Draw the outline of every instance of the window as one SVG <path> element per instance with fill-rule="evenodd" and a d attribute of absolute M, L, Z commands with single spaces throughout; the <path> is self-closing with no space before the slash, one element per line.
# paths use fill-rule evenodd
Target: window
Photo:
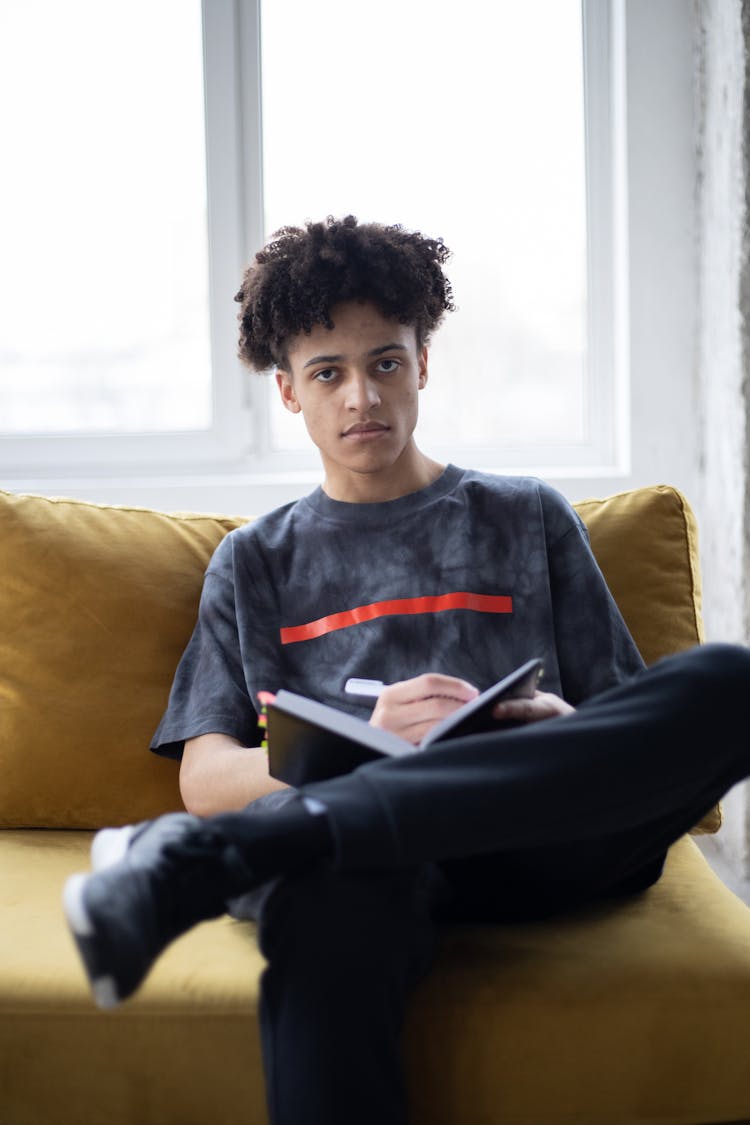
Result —
<path fill-rule="evenodd" d="M 343 33 L 337 42 L 331 29 L 349 26 L 349 0 L 263 0 L 262 11 L 265 230 L 330 213 L 393 222 L 443 236 L 455 254 L 448 267 L 458 307 L 435 336 L 429 389 L 421 401 L 420 436 L 427 447 L 470 447 L 496 459 L 498 450 L 542 445 L 581 447 L 587 436 L 586 333 L 586 202 L 581 0 L 467 1 L 458 8 L 449 0 L 381 0 L 359 33 Z M 298 421 L 274 403 L 271 440 L 279 449 L 299 448 L 303 438 Z"/>
<path fill-rule="evenodd" d="M 243 372 L 236 359 L 236 308 L 232 299 L 245 264 L 266 235 L 283 223 L 348 212 L 441 235 L 455 253 L 448 267 L 458 307 L 434 338 L 429 391 L 422 397 L 421 445 L 437 456 L 498 469 L 613 464 L 618 459 L 616 339 L 614 148 L 617 76 L 611 65 L 610 4 L 595 0 L 499 0 L 496 4 L 380 0 L 365 23 L 341 0 L 203 0 L 203 59 L 199 0 L 139 0 L 120 10 L 88 0 L 29 0 L 2 7 L 0 75 L 5 103 L 20 107 L 5 138 L 14 194 L 3 216 L 3 304 L 13 312 L 0 329 L 0 460 L 10 474 L 125 472 L 305 470 L 318 464 L 291 418 L 277 406 L 271 383 Z"/>
<path fill-rule="evenodd" d="M 3 106 L 4 183 L 0 225 L 3 262 L 0 278 L 0 455 L 11 472 L 173 465 L 189 458 L 219 459 L 230 432 L 231 364 L 224 344 L 211 353 L 202 16 L 200 0 L 136 0 L 121 7 L 90 0 L 21 0 L 0 7 L 0 96 Z"/>
<path fill-rule="evenodd" d="M 207 429 L 211 423 L 203 89 L 200 6 L 175 0 L 136 0 L 121 9 L 87 0 L 57 4 L 48 0 L 29 0 L 3 7 L 4 34 L 0 35 L 0 90 L 3 104 L 24 107 L 8 119 L 5 153 L 22 173 L 6 179 L 6 204 L 0 217 L 5 260 L 0 337 L 4 366 L 0 395 L 0 425 L 3 433 L 116 433 Z"/>
<path fill-rule="evenodd" d="M 422 447 L 444 459 L 546 471 L 562 467 L 614 464 L 623 454 L 614 406 L 624 370 L 617 366 L 616 319 L 614 149 L 617 75 L 612 69 L 610 5 L 569 0 L 500 0 L 492 5 L 469 0 L 458 9 L 447 0 L 381 0 L 361 33 L 336 36 L 332 29 L 348 27 L 347 0 L 261 0 L 265 235 L 283 224 L 334 213 L 403 224 L 441 235 L 455 253 L 448 267 L 458 306 L 434 337 L 429 391 L 422 397 L 419 434 Z M 267 449 L 286 463 L 306 444 L 299 418 L 289 416 L 271 396 Z M 586 161 L 587 141 L 597 159 Z"/>

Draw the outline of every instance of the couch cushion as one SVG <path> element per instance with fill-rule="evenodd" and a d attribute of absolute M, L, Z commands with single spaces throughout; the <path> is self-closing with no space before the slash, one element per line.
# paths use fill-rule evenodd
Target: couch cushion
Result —
<path fill-rule="evenodd" d="M 516 926 L 466 926 L 446 928 L 440 945 L 438 970 L 424 981 L 409 1016 L 407 1054 L 415 1124 L 448 1125 L 466 1121 L 474 1125 L 622 1125 L 745 1121 L 750 1107 L 750 1067 L 747 1055 L 747 1015 L 750 1003 L 750 911 L 715 876 L 691 839 L 685 837 L 671 849 L 662 879 L 644 895 L 540 924 Z"/>
<path fill-rule="evenodd" d="M 631 490 L 602 499 L 587 499 L 574 505 L 587 525 L 593 551 L 616 601 L 647 664 L 651 664 L 663 656 L 692 647 L 704 640 L 701 612 L 701 585 L 697 525 L 694 514 L 684 495 L 671 486 L 661 485 Z M 722 822 L 721 805 L 717 804 L 693 829 L 696 834 L 717 832 Z"/>
<path fill-rule="evenodd" d="M 258 978 L 265 964 L 255 941 L 254 926 L 224 917 L 197 927 L 172 945 L 136 997 L 116 1011 L 102 1013 L 93 1004 L 74 946 L 63 920 L 61 897 L 66 876 L 89 867 L 90 834 L 82 831 L 0 831 L 0 1072 L 0 1119 L 4 1125 L 229 1125 L 266 1121 L 257 1019 Z"/>
<path fill-rule="evenodd" d="M 175 765 L 148 753 L 148 744 L 165 707 L 175 667 L 192 631 L 206 563 L 223 534 L 242 521 L 204 515 L 171 516 L 152 511 L 0 493 L 0 776 L 0 826 L 92 827 L 129 822 L 181 805 Z"/>
<path fill-rule="evenodd" d="M 696 521 L 687 499 L 677 490 L 665 484 L 623 492 L 606 498 L 580 501 L 575 506 L 588 528 L 593 551 L 616 601 L 647 664 L 651 664 L 661 657 L 690 647 L 703 641 L 700 570 Z"/>
<path fill-rule="evenodd" d="M 718 880 L 691 841 L 685 838 L 673 846 L 661 881 L 642 896 L 542 924 L 517 926 L 455 925 L 442 930 L 435 970 L 422 984 L 409 1011 L 406 1039 L 407 1074 L 413 1107 L 411 1125 L 521 1125 L 617 1125 L 736 1120 L 750 1107 L 750 1068 L 747 1064 L 747 1014 L 750 1009 L 750 912 Z M 52 1122 L 122 1125 L 261 1125 L 266 1121 L 257 1020 L 258 982 L 264 963 L 256 945 L 254 925 L 225 918 L 200 925 L 168 948 L 135 998 L 112 1013 L 95 1009 L 62 915 L 60 896 L 66 876 L 88 866 L 89 833 L 54 831 L 5 831 L 0 833 L 0 1099 L 2 1125 L 47 1125 Z"/>

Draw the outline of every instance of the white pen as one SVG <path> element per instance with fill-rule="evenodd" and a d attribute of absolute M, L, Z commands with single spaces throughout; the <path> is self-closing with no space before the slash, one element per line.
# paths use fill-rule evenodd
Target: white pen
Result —
<path fill-rule="evenodd" d="M 383 681 L 359 678 L 349 678 L 345 684 L 345 692 L 349 694 L 357 695 L 370 698 L 377 698 L 385 685 Z"/>

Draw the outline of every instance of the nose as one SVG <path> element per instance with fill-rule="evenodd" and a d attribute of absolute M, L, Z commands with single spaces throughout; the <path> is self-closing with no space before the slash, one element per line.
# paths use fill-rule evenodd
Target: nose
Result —
<path fill-rule="evenodd" d="M 375 407 L 380 403 L 379 389 L 376 381 L 365 372 L 357 372 L 352 374 L 348 382 L 346 398 L 346 408 L 353 412 L 364 414 Z"/>

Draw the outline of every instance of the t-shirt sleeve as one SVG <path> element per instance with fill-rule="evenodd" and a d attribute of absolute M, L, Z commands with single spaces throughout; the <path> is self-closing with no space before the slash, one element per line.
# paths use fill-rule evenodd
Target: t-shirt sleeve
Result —
<path fill-rule="evenodd" d="M 591 550 L 587 531 L 581 519 L 564 498 L 550 491 L 544 498 L 545 519 L 548 535 L 548 555 L 555 634 L 563 696 L 574 706 L 591 696 L 625 681 L 641 671 L 644 663 Z"/>
<path fill-rule="evenodd" d="M 181 757 L 185 740 L 209 733 L 222 733 L 235 737 L 244 745 L 258 745 L 257 714 L 249 695 L 243 670 L 235 601 L 234 583 L 229 575 L 209 569 L 205 577 L 196 626 L 176 672 L 167 708 L 151 743 L 151 749 L 160 755 L 177 759 Z"/>

